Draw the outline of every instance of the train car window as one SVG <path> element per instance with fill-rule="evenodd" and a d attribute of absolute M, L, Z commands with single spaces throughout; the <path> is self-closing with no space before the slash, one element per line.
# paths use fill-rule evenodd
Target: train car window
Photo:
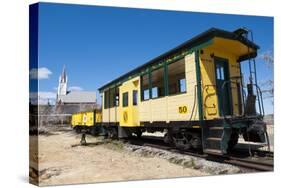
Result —
<path fill-rule="evenodd" d="M 225 76 L 224 67 L 223 69 L 222 65 L 218 64 L 216 66 L 216 75 L 217 73 L 216 78 L 219 80 L 225 80 Z"/>
<path fill-rule="evenodd" d="M 217 79 L 221 80 L 219 79 L 221 79 L 221 75 L 220 68 L 219 69 L 218 65 L 216 65 Z"/>
<path fill-rule="evenodd" d="M 143 91 L 143 100 L 148 100 L 150 98 L 149 95 L 149 89 L 147 89 Z"/>
<path fill-rule="evenodd" d="M 179 89 L 181 93 L 186 92 L 186 80 L 184 79 L 180 79 L 179 82 Z"/>
<path fill-rule="evenodd" d="M 161 97 L 165 95 L 165 91 L 164 86 L 165 88 L 164 81 L 164 68 L 162 67 L 160 68 L 155 70 L 151 72 L 152 91 L 152 98 L 156 98 Z"/>
<path fill-rule="evenodd" d="M 158 96 L 158 89 L 159 88 L 155 87 L 153 88 L 152 89 L 152 98 L 157 98 Z"/>
<path fill-rule="evenodd" d="M 137 105 L 138 101 L 138 94 L 137 90 L 133 90 L 133 105 Z"/>
<path fill-rule="evenodd" d="M 121 106 L 126 107 L 128 106 L 128 92 L 126 92 L 122 94 L 122 103 L 123 105 Z"/>
<path fill-rule="evenodd" d="M 222 68 L 221 66 L 221 80 L 225 80 L 224 75 L 225 75 L 224 70 L 223 66 Z"/>
<path fill-rule="evenodd" d="M 108 90 L 104 92 L 104 109 L 107 109 L 109 106 L 109 90 Z"/>
<path fill-rule="evenodd" d="M 111 88 L 109 91 L 109 108 L 111 108 L 115 106 L 115 100 L 116 92 L 115 88 Z"/>
<path fill-rule="evenodd" d="M 168 91 L 169 95 L 172 95 L 186 92 L 186 86 L 185 67 L 185 63 L 184 59 L 182 59 L 168 65 L 168 82 L 169 86 Z"/>
<path fill-rule="evenodd" d="M 144 74 L 146 75 L 141 76 L 141 96 L 142 100 L 148 100 L 150 98 L 149 91 L 149 74 Z"/>

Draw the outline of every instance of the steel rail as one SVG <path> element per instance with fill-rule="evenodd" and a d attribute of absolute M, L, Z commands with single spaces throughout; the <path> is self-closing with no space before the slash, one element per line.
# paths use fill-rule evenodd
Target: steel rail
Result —
<path fill-rule="evenodd" d="M 124 140 L 128 144 L 136 145 L 141 146 L 145 146 L 154 148 L 168 151 L 176 153 L 181 154 L 189 155 L 195 157 L 203 158 L 207 160 L 217 162 L 230 164 L 232 165 L 254 170 L 259 171 L 274 171 L 273 154 L 272 152 L 265 152 L 273 158 L 267 161 L 268 162 L 261 161 L 255 160 L 257 159 L 242 158 L 236 156 L 240 154 L 232 155 L 234 154 L 226 155 L 216 155 L 212 154 L 212 155 L 203 153 L 198 151 L 185 151 L 169 145 L 165 143 L 159 138 L 151 138 L 154 136 L 144 137 L 144 135 L 142 139 L 140 139 L 132 138 Z M 245 154 L 244 149 L 240 150 L 241 154 Z M 254 152 L 259 152 L 264 153 L 264 151 L 256 151 Z M 262 159 L 265 157 L 260 157 L 258 159 Z"/>

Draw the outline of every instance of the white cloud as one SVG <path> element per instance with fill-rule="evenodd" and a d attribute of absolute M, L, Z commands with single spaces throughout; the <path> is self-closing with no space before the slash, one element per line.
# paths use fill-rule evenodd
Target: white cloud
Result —
<path fill-rule="evenodd" d="M 30 78 L 33 79 L 48 79 L 49 77 L 52 73 L 48 68 L 44 67 L 41 67 L 37 69 L 35 68 L 31 69 L 30 72 Z"/>
<path fill-rule="evenodd" d="M 84 89 L 78 86 L 72 86 L 68 88 L 68 90 L 73 91 L 82 91 Z"/>

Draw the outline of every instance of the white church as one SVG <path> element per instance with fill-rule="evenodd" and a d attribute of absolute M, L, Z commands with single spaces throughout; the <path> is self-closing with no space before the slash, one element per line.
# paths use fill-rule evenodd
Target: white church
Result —
<path fill-rule="evenodd" d="M 69 91 L 67 90 L 68 78 L 66 73 L 66 69 L 67 68 L 63 67 L 63 70 L 59 78 L 59 82 L 57 91 L 57 95 L 56 104 L 65 105 L 71 104 L 74 105 L 78 105 L 76 104 L 83 105 L 91 105 L 95 106 L 97 101 L 96 98 L 96 92 L 90 91 Z"/>

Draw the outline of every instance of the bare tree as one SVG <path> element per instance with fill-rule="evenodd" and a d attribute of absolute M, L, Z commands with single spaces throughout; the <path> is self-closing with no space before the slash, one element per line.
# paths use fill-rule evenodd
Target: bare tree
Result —
<path fill-rule="evenodd" d="M 274 80 L 272 79 L 268 79 L 270 80 L 265 80 L 260 83 L 262 92 L 264 96 L 264 99 L 271 99 L 273 104 L 274 92 Z M 274 66 L 274 59 L 272 51 L 267 51 L 262 54 L 261 54 L 259 58 L 265 62 L 268 67 L 269 68 L 273 70 Z"/>

